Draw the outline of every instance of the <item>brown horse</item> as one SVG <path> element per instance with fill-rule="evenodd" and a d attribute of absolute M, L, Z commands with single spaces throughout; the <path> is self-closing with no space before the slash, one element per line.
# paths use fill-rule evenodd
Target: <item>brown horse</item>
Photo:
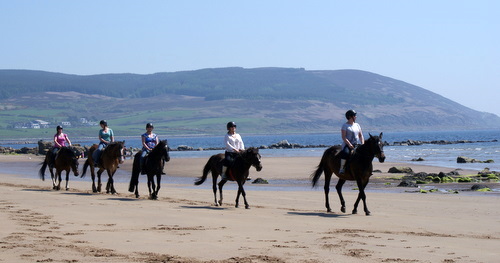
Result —
<path fill-rule="evenodd" d="M 373 171 L 372 161 L 376 155 L 380 163 L 383 163 L 385 159 L 382 140 L 382 133 L 378 136 L 369 135 L 370 137 L 365 143 L 354 150 L 346 164 L 345 174 L 339 174 L 340 164 L 340 156 L 339 154 L 342 150 L 340 146 L 332 146 L 325 151 L 319 164 L 316 171 L 311 174 L 312 184 L 315 186 L 322 173 L 325 172 L 325 182 L 324 189 L 326 202 L 325 205 L 328 212 L 331 212 L 328 196 L 332 174 L 335 173 L 339 179 L 336 188 L 338 194 L 341 202 L 341 211 L 345 213 L 345 202 L 341 190 L 346 180 L 356 181 L 359 189 L 359 193 L 352 212 L 353 214 L 357 214 L 357 207 L 361 199 L 363 201 L 364 209 L 366 215 L 370 215 L 370 212 L 367 207 L 366 202 L 365 188 Z"/>
<path fill-rule="evenodd" d="M 246 198 L 246 194 L 243 186 L 247 179 L 249 174 L 249 170 L 251 166 L 255 167 L 257 171 L 262 171 L 261 156 L 258 149 L 253 147 L 238 154 L 234 161 L 233 166 L 228 168 L 226 173 L 229 174 L 226 179 L 222 178 L 218 185 L 219 186 L 220 200 L 217 202 L 217 178 L 222 172 L 222 161 L 224 158 L 224 154 L 217 154 L 210 157 L 203 170 L 203 176 L 198 179 L 195 183 L 195 185 L 200 185 L 205 181 L 209 171 L 212 174 L 213 190 L 215 201 L 215 206 L 222 205 L 223 198 L 222 189 L 224 184 L 228 181 L 236 181 L 238 185 L 238 190 L 235 207 L 238 207 L 240 193 L 243 197 L 246 210 L 249 208 Z"/>
<path fill-rule="evenodd" d="M 51 176 L 53 185 L 53 189 L 57 190 L 61 189 L 60 185 L 62 180 L 61 177 L 61 173 L 66 170 L 66 190 L 70 189 L 69 188 L 69 173 L 71 169 L 76 177 L 79 175 L 78 168 L 78 158 L 80 154 L 75 148 L 69 147 L 61 147 L 57 153 L 55 157 L 51 148 L 47 153 L 41 168 L 40 167 L 39 174 L 41 179 L 45 181 L 45 171 L 48 165 Z M 53 173 L 53 168 L 57 169 L 56 170 L 56 174 Z"/>
<path fill-rule="evenodd" d="M 125 141 L 119 141 L 108 144 L 103 150 L 100 159 L 98 163 L 98 172 L 97 170 L 98 184 L 96 188 L 95 181 L 95 173 L 94 169 L 95 163 L 92 157 L 93 152 L 98 148 L 97 143 L 90 147 L 88 157 L 84 165 L 82 174 L 82 178 L 85 176 L 87 168 L 90 166 L 92 179 L 92 189 L 94 193 L 101 192 L 101 175 L 106 169 L 108 176 L 108 180 L 106 188 L 106 193 L 110 193 L 114 194 L 117 193 L 114 187 L 114 183 L 113 176 L 118 168 L 118 165 L 124 163 L 125 147 Z"/>
<path fill-rule="evenodd" d="M 153 149 L 149 154 L 145 157 L 143 170 L 146 172 L 148 179 L 149 199 L 156 200 L 158 197 L 158 193 L 160 189 L 161 178 L 163 169 L 166 161 L 167 163 L 170 159 L 169 152 L 169 148 L 166 140 L 161 140 Z M 131 180 L 129 186 L 129 192 L 135 192 L 136 198 L 139 198 L 138 188 L 139 178 L 141 171 L 140 159 L 142 152 L 142 150 L 135 154 L 134 159 Z M 156 186 L 154 180 L 155 175 L 157 180 Z"/>

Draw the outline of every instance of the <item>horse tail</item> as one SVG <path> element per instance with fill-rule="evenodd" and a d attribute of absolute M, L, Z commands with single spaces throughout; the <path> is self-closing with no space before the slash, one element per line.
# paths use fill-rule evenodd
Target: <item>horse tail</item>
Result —
<path fill-rule="evenodd" d="M 141 172 L 140 169 L 140 156 L 141 152 L 139 152 L 135 154 L 133 164 L 131 180 L 130 180 L 128 192 L 134 192 L 139 182 L 139 176 Z"/>
<path fill-rule="evenodd" d="M 310 177 L 312 182 L 312 186 L 315 187 L 317 182 L 321 176 L 321 175 L 324 171 L 323 164 L 323 159 L 322 159 L 317 167 L 316 171 L 312 173 Z"/>
<path fill-rule="evenodd" d="M 310 177 L 312 182 L 312 186 L 315 187 L 321 175 L 324 171 L 326 165 L 330 157 L 336 154 L 337 151 L 334 145 L 326 150 L 325 151 L 318 166 L 317 167 L 316 171 L 312 173 Z"/>
<path fill-rule="evenodd" d="M 45 179 L 45 172 L 47 165 L 47 161 L 45 161 L 41 163 L 42 165 L 42 166 L 39 171 L 39 175 L 42 181 L 46 180 Z"/>
<path fill-rule="evenodd" d="M 89 158 L 88 157 L 84 164 L 82 172 L 81 178 L 85 177 L 86 172 L 88 167 L 90 164 Z"/>
<path fill-rule="evenodd" d="M 208 162 L 206 164 L 203 169 L 203 173 L 202 177 L 198 178 L 198 180 L 196 180 L 194 184 L 197 185 L 201 185 L 206 179 L 210 170 L 211 170 L 213 156 L 208 160 Z"/>

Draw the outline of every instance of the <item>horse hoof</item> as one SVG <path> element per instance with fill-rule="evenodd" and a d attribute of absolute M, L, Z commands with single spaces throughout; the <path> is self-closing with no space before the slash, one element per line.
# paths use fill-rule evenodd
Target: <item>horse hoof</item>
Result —
<path fill-rule="evenodd" d="M 346 212 L 346 208 L 345 207 L 341 207 L 341 212 L 345 213 Z"/>
<path fill-rule="evenodd" d="M 250 209 L 249 205 L 247 205 L 246 204 L 245 209 Z"/>
<path fill-rule="evenodd" d="M 329 207 L 327 210 L 328 213 L 331 213 L 332 211 Z"/>
<path fill-rule="evenodd" d="M 139 198 L 140 196 L 141 195 L 136 195 L 136 198 Z"/>
<path fill-rule="evenodd" d="M 368 211 L 365 212 L 366 216 L 369 216 L 371 213 Z"/>
<path fill-rule="evenodd" d="M 219 206 L 222 206 L 222 201 L 218 201 Z"/>
<path fill-rule="evenodd" d="M 238 208 L 240 206 L 237 204 L 236 203 L 235 208 Z"/>
<path fill-rule="evenodd" d="M 354 210 L 353 209 L 352 214 L 357 214 L 357 212 L 358 211 Z"/>

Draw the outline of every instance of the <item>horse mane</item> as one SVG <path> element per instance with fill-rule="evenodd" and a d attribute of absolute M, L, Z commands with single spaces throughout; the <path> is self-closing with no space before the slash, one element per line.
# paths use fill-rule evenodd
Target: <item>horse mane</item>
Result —
<path fill-rule="evenodd" d="M 161 154 L 161 153 L 167 145 L 167 140 L 161 140 L 152 150 L 150 154 L 152 154 L 156 155 L 157 154 Z"/>
<path fill-rule="evenodd" d="M 58 152 L 59 155 L 63 156 L 76 157 L 76 154 L 74 148 L 70 147 L 61 147 Z"/>

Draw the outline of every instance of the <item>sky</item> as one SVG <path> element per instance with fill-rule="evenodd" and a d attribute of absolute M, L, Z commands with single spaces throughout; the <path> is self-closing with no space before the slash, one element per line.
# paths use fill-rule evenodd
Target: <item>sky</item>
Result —
<path fill-rule="evenodd" d="M 493 113 L 500 116 L 500 1 L 494 0 L 390 0 L 358 0 L 354 1 L 320 0 L 298 1 L 294 0 L 212 1 L 171 1 L 87 0 L 83 1 L 51 0 L 40 1 L 24 0 L 0 0 L 0 69 L 27 69 L 81 75 L 116 73 L 128 73 L 147 74 L 224 67 L 241 67 L 248 68 L 271 67 L 303 68 L 310 70 L 358 69 L 405 81 L 436 93 L 475 110 Z"/>

